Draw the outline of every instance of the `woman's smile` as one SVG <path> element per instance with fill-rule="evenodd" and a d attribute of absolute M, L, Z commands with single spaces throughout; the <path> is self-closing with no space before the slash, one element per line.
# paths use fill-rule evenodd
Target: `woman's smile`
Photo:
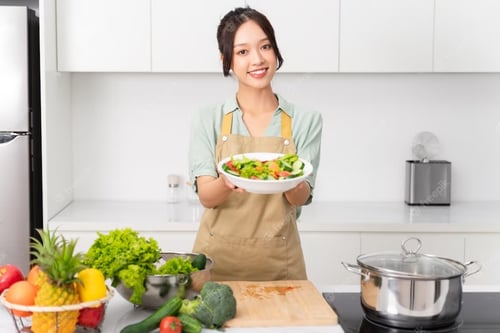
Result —
<path fill-rule="evenodd" d="M 260 68 L 262 69 L 258 69 L 248 72 L 248 74 L 254 78 L 261 78 L 267 75 L 268 68 Z"/>

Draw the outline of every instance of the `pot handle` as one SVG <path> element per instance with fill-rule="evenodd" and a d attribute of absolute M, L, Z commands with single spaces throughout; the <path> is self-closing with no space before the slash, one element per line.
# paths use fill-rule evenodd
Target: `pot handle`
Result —
<path fill-rule="evenodd" d="M 369 280 L 370 276 L 370 275 L 362 271 L 360 267 L 357 265 L 350 264 L 345 262 L 342 262 L 342 264 L 345 268 L 347 270 L 353 273 L 357 274 L 361 276 L 366 280 Z"/>
<path fill-rule="evenodd" d="M 403 251 L 405 256 L 415 256 L 421 248 L 422 244 L 421 240 L 419 238 L 415 237 L 410 237 L 408 238 L 402 242 L 401 247 Z M 416 247 L 413 249 L 408 248 L 408 243 L 411 241 L 415 241 L 416 243 Z"/>
<path fill-rule="evenodd" d="M 471 275 L 475 274 L 480 271 L 482 267 L 480 263 L 476 261 L 470 261 L 463 264 L 466 266 L 466 270 L 464 274 L 463 273 L 463 278 L 465 278 Z M 469 271 L 470 266 L 472 266 L 475 265 L 476 267 L 476 269 L 471 271 Z"/>

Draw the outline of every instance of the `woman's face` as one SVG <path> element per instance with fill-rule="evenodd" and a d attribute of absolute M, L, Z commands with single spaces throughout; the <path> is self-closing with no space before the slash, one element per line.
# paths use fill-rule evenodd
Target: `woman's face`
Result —
<path fill-rule="evenodd" d="M 258 88 L 265 88 L 269 86 L 277 68 L 277 58 L 270 42 L 266 35 L 259 25 L 253 21 L 249 20 L 241 25 L 236 32 L 234 39 L 233 57 L 231 69 L 241 85 L 245 85 L 249 87 Z"/>

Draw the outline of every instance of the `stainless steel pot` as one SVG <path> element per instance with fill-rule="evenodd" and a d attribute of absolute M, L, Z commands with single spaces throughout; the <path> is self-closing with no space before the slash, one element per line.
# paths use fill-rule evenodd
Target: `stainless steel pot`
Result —
<path fill-rule="evenodd" d="M 454 260 L 431 255 L 419 254 L 422 242 L 417 238 L 411 237 L 402 242 L 403 253 L 391 253 L 385 252 L 361 255 L 357 259 L 357 265 L 341 262 L 347 270 L 361 276 L 361 304 L 367 318 L 375 322 L 394 327 L 409 329 L 434 329 L 451 325 L 455 322 L 460 312 L 462 303 L 462 284 L 467 276 L 477 273 L 482 268 L 478 262 L 472 261 L 463 264 Z M 409 241 L 416 242 L 415 250 L 408 249 Z"/>

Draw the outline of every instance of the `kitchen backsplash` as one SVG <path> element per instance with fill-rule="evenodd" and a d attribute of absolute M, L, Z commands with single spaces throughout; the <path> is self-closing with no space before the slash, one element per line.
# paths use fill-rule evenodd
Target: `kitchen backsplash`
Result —
<path fill-rule="evenodd" d="M 500 200 L 500 74 L 281 74 L 275 79 L 274 90 L 290 101 L 322 112 L 324 121 L 322 154 L 315 192 L 316 200 L 353 201 L 404 201 L 405 160 L 413 159 L 411 147 L 414 136 L 421 131 L 430 131 L 436 134 L 441 143 L 441 153 L 435 158 L 452 161 L 452 201 L 477 201 Z M 188 174 L 187 157 L 191 113 L 206 105 L 221 102 L 236 91 L 236 82 L 231 78 L 225 78 L 220 74 L 165 74 L 73 73 L 71 81 L 73 130 L 74 199 L 135 200 L 167 200 L 167 174 L 177 174 L 185 178 Z"/>

